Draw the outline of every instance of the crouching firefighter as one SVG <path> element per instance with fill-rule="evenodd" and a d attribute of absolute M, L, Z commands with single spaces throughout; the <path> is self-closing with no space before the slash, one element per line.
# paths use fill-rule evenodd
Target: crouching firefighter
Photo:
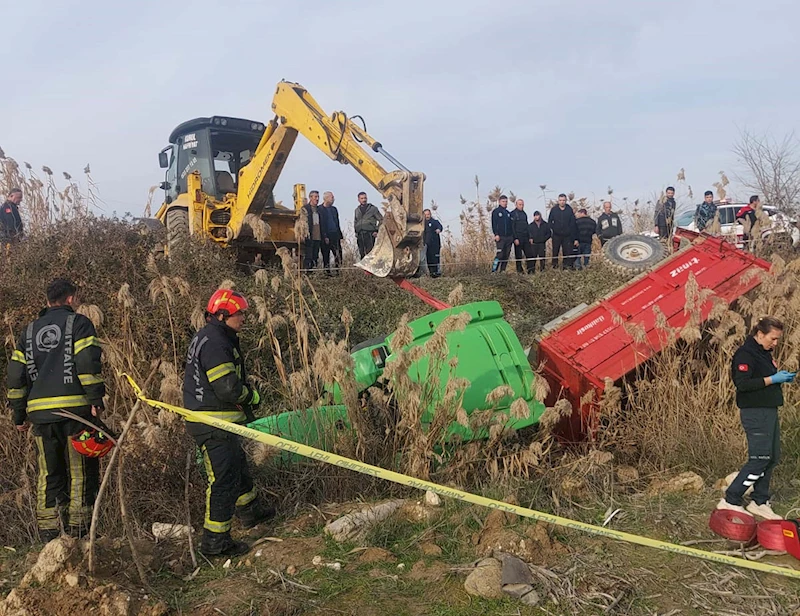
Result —
<path fill-rule="evenodd" d="M 184 405 L 187 409 L 223 420 L 241 424 L 252 421 L 260 400 L 259 394 L 248 382 L 238 337 L 244 322 L 248 303 L 241 294 L 230 290 L 218 290 L 211 296 L 206 309 L 206 325 L 192 339 L 188 352 L 184 384 Z M 235 514 L 244 528 L 250 528 L 275 516 L 275 508 L 259 504 L 239 435 L 187 418 L 186 428 L 201 450 L 207 477 L 206 506 L 201 552 L 207 555 L 234 555 L 246 553 L 250 548 L 246 543 L 233 540 L 230 534 L 232 520 Z"/>
<path fill-rule="evenodd" d="M 26 326 L 18 342 L 8 366 L 8 397 L 17 431 L 25 432 L 32 423 L 37 450 L 38 477 L 36 497 L 37 524 L 42 541 L 50 541 L 58 536 L 62 528 L 78 538 L 85 534 L 90 524 L 92 511 L 99 485 L 99 458 L 113 446 L 102 434 L 86 428 L 81 422 L 61 416 L 64 411 L 92 422 L 102 409 L 105 387 L 101 372 L 101 351 L 93 324 L 87 317 L 75 313 L 76 287 L 65 279 L 56 279 L 47 288 L 47 308 L 41 312 L 38 319 Z"/>

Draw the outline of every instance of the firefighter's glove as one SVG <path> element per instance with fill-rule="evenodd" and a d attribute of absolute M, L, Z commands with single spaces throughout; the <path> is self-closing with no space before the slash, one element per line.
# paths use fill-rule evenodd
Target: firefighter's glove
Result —
<path fill-rule="evenodd" d="M 771 376 L 772 384 L 792 383 L 794 379 L 796 374 L 785 370 L 782 370 Z"/>
<path fill-rule="evenodd" d="M 253 409 L 257 409 L 261 401 L 261 397 L 257 390 L 251 388 L 251 394 L 250 398 L 247 403 L 247 405 Z"/>

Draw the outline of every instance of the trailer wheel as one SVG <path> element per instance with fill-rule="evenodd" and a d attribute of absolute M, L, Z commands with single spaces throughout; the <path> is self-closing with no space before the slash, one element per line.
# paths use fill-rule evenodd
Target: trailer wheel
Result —
<path fill-rule="evenodd" d="M 643 272 L 659 263 L 666 255 L 666 249 L 663 243 L 657 238 L 634 234 L 623 234 L 608 241 L 603 248 L 604 257 L 607 263 L 620 272 L 629 274 Z"/>

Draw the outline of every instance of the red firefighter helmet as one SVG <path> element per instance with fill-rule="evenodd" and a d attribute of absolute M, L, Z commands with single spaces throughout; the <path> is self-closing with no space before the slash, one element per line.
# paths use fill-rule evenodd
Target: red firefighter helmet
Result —
<path fill-rule="evenodd" d="M 210 315 L 222 314 L 226 316 L 230 316 L 240 311 L 248 310 L 249 305 L 244 296 L 237 292 L 229 289 L 221 289 L 214 292 L 209 300 L 206 310 Z"/>
<path fill-rule="evenodd" d="M 110 438 L 103 432 L 88 428 L 71 437 L 71 442 L 72 446 L 79 454 L 93 458 L 99 458 L 105 455 L 113 448 L 114 444 Z"/>

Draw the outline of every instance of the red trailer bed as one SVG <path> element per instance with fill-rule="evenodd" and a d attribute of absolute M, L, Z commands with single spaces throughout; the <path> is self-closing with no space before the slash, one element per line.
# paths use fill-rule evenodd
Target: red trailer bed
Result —
<path fill-rule="evenodd" d="M 673 342 L 662 329 L 656 327 L 655 305 L 663 312 L 670 327 L 680 331 L 691 316 L 683 310 L 686 303 L 685 284 L 692 273 L 700 288 L 712 289 L 715 296 L 724 300 L 729 304 L 758 285 L 761 277 L 746 272 L 770 269 L 769 263 L 737 248 L 723 239 L 702 235 L 691 245 L 665 260 L 651 271 L 636 278 L 611 294 L 589 306 L 571 311 L 551 325 L 538 344 L 538 362 L 544 362 L 544 374 L 550 386 L 550 395 L 546 404 L 551 405 L 561 396 L 571 401 L 574 412 L 568 426 L 560 432 L 568 438 L 580 438 L 591 428 L 606 377 L 616 382 Z M 624 327 L 624 323 L 639 324 L 646 335 L 646 340 L 636 343 Z M 596 391 L 594 403 L 581 405 L 581 398 L 592 389 Z M 701 308 L 702 320 L 706 319 L 713 306 L 708 300 Z"/>

